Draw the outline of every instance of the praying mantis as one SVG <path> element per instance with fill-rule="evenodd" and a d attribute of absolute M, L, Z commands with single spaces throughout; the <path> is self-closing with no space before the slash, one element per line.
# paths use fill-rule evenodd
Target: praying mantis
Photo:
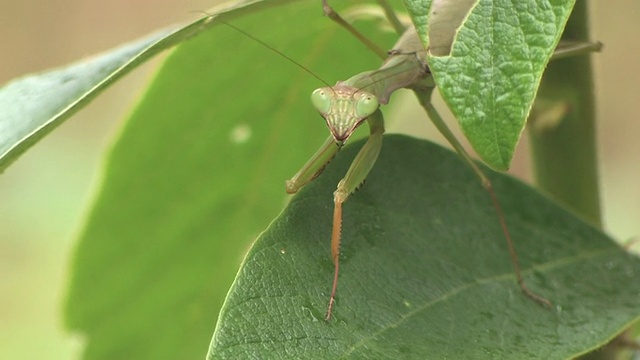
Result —
<path fill-rule="evenodd" d="M 491 182 L 458 141 L 431 103 L 431 96 L 435 87 L 426 59 L 427 52 L 420 41 L 414 27 L 405 29 L 384 0 L 378 0 L 388 19 L 400 37 L 391 51 L 384 52 L 350 25 L 323 0 L 322 4 L 325 15 L 345 28 L 385 60 L 378 69 L 358 74 L 333 86 L 320 87 L 311 94 L 311 101 L 326 123 L 331 134 L 320 148 L 286 184 L 286 192 L 293 194 L 320 175 L 324 169 L 359 126 L 366 121 L 369 126 L 370 134 L 365 144 L 356 156 L 344 177 L 339 182 L 333 196 L 334 204 L 331 240 L 331 254 L 334 266 L 334 275 L 325 320 L 331 319 L 337 291 L 342 223 L 342 208 L 347 199 L 362 185 L 375 163 L 382 146 L 382 140 L 385 129 L 380 105 L 387 104 L 392 93 L 404 87 L 413 90 L 430 119 L 478 178 L 483 187 L 489 194 L 508 247 L 517 282 L 521 290 L 527 297 L 544 306 L 552 306 L 550 301 L 528 289 L 523 279 L 514 244 L 511 238 L 505 218 Z M 563 57 L 600 49 L 599 44 L 579 43 L 555 50 L 554 57 Z"/>

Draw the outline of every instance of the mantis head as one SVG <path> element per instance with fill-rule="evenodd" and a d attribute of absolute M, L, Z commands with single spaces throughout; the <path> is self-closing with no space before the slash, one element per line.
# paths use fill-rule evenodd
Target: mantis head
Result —
<path fill-rule="evenodd" d="M 346 85 L 337 85 L 333 87 L 323 87 L 316 90 L 312 93 L 311 98 L 313 104 L 325 120 L 333 137 L 338 145 L 342 145 L 365 119 L 374 113 L 378 109 L 379 105 L 378 99 L 372 93 Z"/>

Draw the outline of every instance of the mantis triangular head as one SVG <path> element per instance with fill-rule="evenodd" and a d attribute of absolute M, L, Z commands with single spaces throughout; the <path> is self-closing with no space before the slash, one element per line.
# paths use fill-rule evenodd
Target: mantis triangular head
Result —
<path fill-rule="evenodd" d="M 376 96 L 364 90 L 346 85 L 337 85 L 333 87 L 323 87 L 316 90 L 312 93 L 311 98 L 313 104 L 325 120 L 333 137 L 338 145 L 342 145 L 351 135 L 362 122 L 375 112 L 379 107 L 379 103 Z"/>

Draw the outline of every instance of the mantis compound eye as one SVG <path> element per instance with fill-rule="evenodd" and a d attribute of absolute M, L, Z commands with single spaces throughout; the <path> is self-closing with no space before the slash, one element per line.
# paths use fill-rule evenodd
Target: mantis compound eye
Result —
<path fill-rule="evenodd" d="M 331 100 L 327 90 L 325 88 L 321 88 L 314 91 L 311 95 L 311 99 L 312 103 L 317 110 L 322 114 L 326 114 L 329 112 L 331 104 Z"/>
<path fill-rule="evenodd" d="M 369 116 L 375 112 L 379 108 L 379 103 L 376 97 L 370 94 L 365 93 L 357 100 L 356 107 L 356 115 L 360 118 L 365 118 Z"/>

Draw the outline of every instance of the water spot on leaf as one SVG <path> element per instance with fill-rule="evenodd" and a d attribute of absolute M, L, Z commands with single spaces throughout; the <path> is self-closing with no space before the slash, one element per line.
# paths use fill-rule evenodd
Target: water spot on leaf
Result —
<path fill-rule="evenodd" d="M 238 144 L 242 144 L 247 142 L 251 138 L 252 132 L 250 127 L 246 124 L 240 124 L 233 128 L 229 135 L 229 138 L 232 143 Z"/>

